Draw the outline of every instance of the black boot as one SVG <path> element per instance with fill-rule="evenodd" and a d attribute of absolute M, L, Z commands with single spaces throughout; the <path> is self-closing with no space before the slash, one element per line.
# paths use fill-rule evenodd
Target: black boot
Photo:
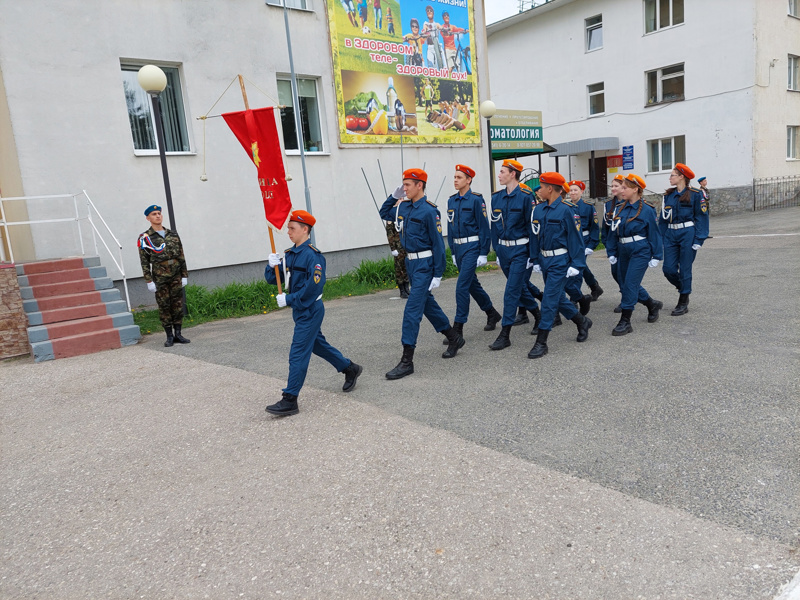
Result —
<path fill-rule="evenodd" d="M 588 334 L 589 330 L 592 326 L 593 322 L 587 317 L 581 314 L 578 314 L 571 320 L 577 325 L 578 333 L 576 340 L 578 342 L 585 342 L 588 338 Z"/>
<path fill-rule="evenodd" d="M 633 330 L 630 322 L 633 311 L 633 309 L 622 309 L 622 315 L 620 320 L 616 327 L 612 331 L 612 336 L 622 336 L 632 332 Z"/>
<path fill-rule="evenodd" d="M 663 307 L 663 303 L 659 301 L 649 298 L 647 302 L 644 303 L 648 310 L 648 315 L 647 319 L 648 323 L 653 323 L 657 321 L 659 317 L 659 312 Z"/>
<path fill-rule="evenodd" d="M 363 367 L 351 361 L 349 366 L 341 372 L 345 375 L 345 381 L 342 390 L 345 392 L 350 392 L 355 388 L 357 380 L 363 371 Z"/>
<path fill-rule="evenodd" d="M 502 319 L 502 317 L 498 311 L 493 307 L 486 311 L 487 317 L 487 322 L 484 328 L 484 331 L 491 331 L 495 330 L 496 326 Z"/>
<path fill-rule="evenodd" d="M 543 330 L 538 332 L 537 338 L 535 343 L 528 355 L 529 360 L 539 358 L 548 353 L 547 341 L 549 332 Z"/>
<path fill-rule="evenodd" d="M 591 295 L 591 299 L 592 301 L 596 301 L 604 292 L 604 291 L 600 286 L 600 285 L 596 283 L 592 288 L 590 285 Z"/>
<path fill-rule="evenodd" d="M 539 291 L 535 292 L 531 292 L 534 298 L 537 300 L 541 302 L 543 299 L 543 291 L 538 288 L 534 288 Z"/>
<path fill-rule="evenodd" d="M 500 350 L 510 346 L 510 336 L 511 326 L 503 326 L 500 333 L 498 337 L 489 347 L 492 350 Z"/>
<path fill-rule="evenodd" d="M 182 336 L 182 324 L 174 324 L 174 341 L 181 344 L 186 344 L 190 343 L 190 340 Z"/>
<path fill-rule="evenodd" d="M 282 398 L 279 402 L 272 405 L 268 405 L 265 410 L 269 413 L 276 416 L 281 417 L 294 415 L 299 413 L 299 410 L 297 400 L 297 396 L 284 392 L 283 393 Z"/>
<path fill-rule="evenodd" d="M 414 373 L 413 357 L 414 355 L 414 347 L 404 344 L 402 357 L 400 363 L 392 370 L 386 373 L 386 378 L 390 380 L 394 380 L 402 378 L 413 373 Z"/>
<path fill-rule="evenodd" d="M 408 299 L 409 295 L 409 291 L 408 282 L 403 282 L 398 285 L 398 287 L 400 291 L 400 297 L 403 299 Z"/>
<path fill-rule="evenodd" d="M 527 315 L 527 310 L 523 307 L 518 307 L 518 313 L 513 324 L 515 326 L 523 324 L 529 324 L 529 319 Z"/>
<path fill-rule="evenodd" d="M 579 301 L 579 309 L 581 315 L 587 315 L 590 310 L 591 306 L 592 298 L 588 295 L 583 295 Z"/>
<path fill-rule="evenodd" d="M 453 327 L 458 333 L 458 334 L 463 336 L 463 323 L 454 322 Z M 447 337 L 447 330 L 441 332 L 445 335 L 445 339 L 443 341 L 443 345 L 447 345 L 450 343 Z"/>
<path fill-rule="evenodd" d="M 621 304 L 618 304 L 613 310 L 614 313 L 618 314 L 622 312 L 622 309 Z"/>
<path fill-rule="evenodd" d="M 680 294 L 678 303 L 674 310 L 671 312 L 671 316 L 680 316 L 685 314 L 688 312 L 689 294 Z"/>
<path fill-rule="evenodd" d="M 173 329 L 171 325 L 167 326 L 163 326 L 166 333 L 167 338 L 164 344 L 165 347 L 172 347 L 174 343 Z"/>
<path fill-rule="evenodd" d="M 446 350 L 442 355 L 442 358 L 451 358 L 456 356 L 458 350 L 465 345 L 465 341 L 462 335 L 463 328 L 463 324 L 459 323 L 455 323 L 454 326 L 443 332 L 447 339 L 448 346 Z"/>
<path fill-rule="evenodd" d="M 538 333 L 538 329 L 541 319 L 541 310 L 537 307 L 532 313 L 534 317 L 534 325 L 531 331 L 531 335 L 535 335 Z"/>
<path fill-rule="evenodd" d="M 557 312 L 555 318 L 554 317 L 553 327 L 559 326 L 563 324 L 560 313 Z"/>

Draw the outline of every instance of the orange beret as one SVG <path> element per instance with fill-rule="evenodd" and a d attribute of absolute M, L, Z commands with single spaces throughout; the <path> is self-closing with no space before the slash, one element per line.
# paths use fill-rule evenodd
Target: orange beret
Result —
<path fill-rule="evenodd" d="M 511 159 L 507 159 L 503 161 L 502 166 L 515 170 L 521 173 L 524 169 L 523 165 L 519 162 L 515 160 Z"/>
<path fill-rule="evenodd" d="M 577 180 L 573 180 L 567 183 L 570 186 L 574 185 L 579 187 L 582 191 L 585 191 L 586 187 L 584 183 L 581 181 Z"/>
<path fill-rule="evenodd" d="M 695 173 L 686 165 L 678 162 L 675 166 L 675 170 L 676 170 L 680 173 L 685 176 L 687 180 L 691 180 L 695 177 Z"/>
<path fill-rule="evenodd" d="M 316 219 L 312 215 L 306 211 L 302 210 L 296 210 L 291 213 L 289 217 L 289 221 L 293 221 L 308 225 L 308 226 L 312 227 L 316 224 Z"/>
<path fill-rule="evenodd" d="M 544 183 L 559 186 L 563 186 L 566 182 L 565 178 L 559 173 L 555 172 L 547 172 L 540 175 L 540 183 Z"/>
<path fill-rule="evenodd" d="M 615 175 L 612 181 L 622 181 L 625 179 L 623 175 L 622 174 L 618 174 L 616 175 Z"/>
<path fill-rule="evenodd" d="M 428 176 L 424 170 L 416 168 L 405 170 L 403 174 L 403 179 L 409 179 L 419 181 L 427 182 Z"/>
<path fill-rule="evenodd" d="M 563 188 L 564 192 L 568 194 L 570 191 L 570 186 L 566 182 L 562 185 L 562 190 Z"/>
<path fill-rule="evenodd" d="M 476 173 L 473 169 L 469 167 L 464 165 L 459 164 L 457 165 L 456 166 L 456 171 L 459 171 L 465 174 L 471 178 L 474 178 Z"/>
<path fill-rule="evenodd" d="M 640 189 L 644 190 L 646 186 L 645 180 L 641 177 L 632 173 L 627 175 L 626 180 L 631 182 L 638 186 Z"/>

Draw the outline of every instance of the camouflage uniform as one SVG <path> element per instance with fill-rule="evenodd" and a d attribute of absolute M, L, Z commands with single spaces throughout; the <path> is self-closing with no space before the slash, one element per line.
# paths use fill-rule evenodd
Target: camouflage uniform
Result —
<path fill-rule="evenodd" d="M 159 310 L 159 314 L 162 325 L 166 327 L 173 325 L 181 326 L 183 317 L 183 296 L 181 278 L 188 278 L 188 272 L 181 242 L 177 233 L 165 228 L 166 236 L 162 238 L 152 227 L 139 236 L 138 243 L 140 260 L 144 278 L 147 283 L 154 282 L 156 286 L 156 291 L 155 295 Z M 163 243 L 163 248 L 159 249 Z"/>
<path fill-rule="evenodd" d="M 402 289 L 403 285 L 409 283 L 409 280 L 405 264 L 406 253 L 400 241 L 400 234 L 396 230 L 394 222 L 388 221 L 385 226 L 388 242 L 391 250 L 396 250 L 399 254 L 394 257 L 395 271 L 395 277 L 398 288 Z"/>

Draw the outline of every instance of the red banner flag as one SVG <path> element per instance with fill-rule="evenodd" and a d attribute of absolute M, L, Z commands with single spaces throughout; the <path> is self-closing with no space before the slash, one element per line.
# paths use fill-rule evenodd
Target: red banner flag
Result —
<path fill-rule="evenodd" d="M 278 230 L 282 229 L 292 209 L 273 107 L 221 114 L 257 168 L 257 172 L 267 220 Z"/>

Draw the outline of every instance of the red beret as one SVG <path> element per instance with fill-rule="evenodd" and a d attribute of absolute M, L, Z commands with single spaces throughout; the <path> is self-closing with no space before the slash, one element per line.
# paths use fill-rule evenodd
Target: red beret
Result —
<path fill-rule="evenodd" d="M 632 173 L 627 175 L 626 180 L 631 182 L 638 186 L 640 189 L 644 190 L 646 186 L 645 180 L 641 177 Z"/>
<path fill-rule="evenodd" d="M 623 175 L 621 174 L 616 174 L 613 179 L 612 181 L 616 180 L 617 181 L 622 181 L 625 179 Z"/>
<path fill-rule="evenodd" d="M 473 169 L 469 167 L 464 165 L 459 164 L 457 165 L 456 166 L 456 171 L 459 171 L 463 173 L 472 178 L 474 178 L 476 173 Z"/>
<path fill-rule="evenodd" d="M 544 183 L 559 186 L 563 186 L 566 182 L 565 178 L 559 173 L 555 172 L 547 172 L 540 175 L 540 183 Z"/>
<path fill-rule="evenodd" d="M 416 168 L 405 170 L 403 174 L 403 179 L 409 179 L 419 181 L 427 182 L 428 176 L 424 170 Z"/>
<path fill-rule="evenodd" d="M 686 165 L 678 162 L 675 166 L 675 170 L 676 170 L 680 173 L 685 176 L 687 180 L 691 180 L 695 177 L 695 173 Z"/>
<path fill-rule="evenodd" d="M 302 210 L 296 210 L 291 213 L 289 217 L 289 221 L 293 221 L 308 225 L 308 226 L 312 227 L 316 224 L 316 219 L 312 215 L 306 211 Z"/>
<path fill-rule="evenodd" d="M 523 165 L 519 162 L 515 160 L 511 159 L 507 159 L 503 161 L 502 166 L 515 170 L 521 173 L 524 169 Z"/>
<path fill-rule="evenodd" d="M 567 183 L 570 186 L 574 185 L 579 187 L 582 191 L 585 191 L 586 187 L 584 183 L 581 181 L 577 180 L 573 180 Z"/>
<path fill-rule="evenodd" d="M 563 189 L 565 193 L 569 193 L 570 191 L 570 185 L 565 182 L 562 186 Z"/>

